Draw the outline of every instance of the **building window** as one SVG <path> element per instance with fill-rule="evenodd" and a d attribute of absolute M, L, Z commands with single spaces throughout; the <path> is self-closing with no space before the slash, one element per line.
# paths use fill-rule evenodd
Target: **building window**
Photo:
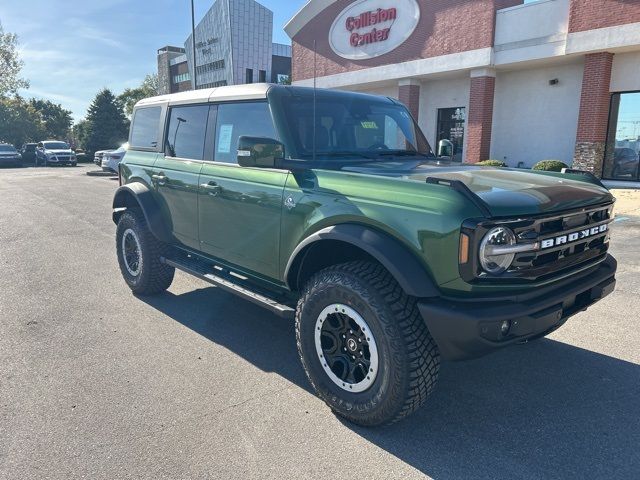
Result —
<path fill-rule="evenodd" d="M 225 68 L 225 63 L 224 59 L 219 60 L 202 65 L 196 67 L 196 71 L 199 75 L 207 72 L 219 70 Z"/>
<path fill-rule="evenodd" d="M 453 145 L 452 160 L 458 162 L 462 162 L 462 158 L 464 142 L 465 123 L 466 117 L 466 111 L 465 107 L 450 108 L 438 109 L 436 150 L 441 140 L 449 140 Z"/>
<path fill-rule="evenodd" d="M 205 133 L 209 108 L 206 104 L 196 106 L 175 107 L 171 109 L 169 124 L 167 132 L 165 155 L 167 156 L 198 160 L 202 160 L 204 151 Z"/>
<path fill-rule="evenodd" d="M 266 71 L 264 70 L 259 70 L 259 83 L 265 83 L 266 81 Z"/>
<path fill-rule="evenodd" d="M 228 85 L 226 80 L 222 80 L 220 81 L 212 82 L 198 85 L 198 89 L 214 88 Z"/>
<path fill-rule="evenodd" d="M 634 181 L 640 180 L 639 156 L 640 152 L 640 92 L 630 92 L 612 94 L 611 103 L 609 125 L 603 172 L 603 178 L 610 179 Z"/>
<path fill-rule="evenodd" d="M 248 83 L 253 83 L 253 69 L 251 69 L 247 68 L 245 74 L 245 83 L 250 84 Z"/>
<path fill-rule="evenodd" d="M 173 83 L 176 84 L 183 82 L 190 81 L 190 74 L 188 73 L 184 73 L 182 74 L 174 75 L 173 78 Z"/>

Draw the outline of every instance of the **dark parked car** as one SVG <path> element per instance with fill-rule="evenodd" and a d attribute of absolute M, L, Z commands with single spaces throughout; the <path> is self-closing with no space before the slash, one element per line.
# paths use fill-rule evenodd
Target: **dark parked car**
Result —
<path fill-rule="evenodd" d="M 37 143 L 24 143 L 21 148 L 20 151 L 22 158 L 23 163 L 27 162 L 34 163 L 36 162 L 36 149 Z"/>
<path fill-rule="evenodd" d="M 20 154 L 13 145 L 8 144 L 0 143 L 0 166 L 22 166 L 22 158 Z"/>
<path fill-rule="evenodd" d="M 639 158 L 638 154 L 632 148 L 616 148 L 614 155 L 614 165 L 612 175 L 615 178 L 625 176 L 629 176 L 634 179 L 638 177 Z"/>

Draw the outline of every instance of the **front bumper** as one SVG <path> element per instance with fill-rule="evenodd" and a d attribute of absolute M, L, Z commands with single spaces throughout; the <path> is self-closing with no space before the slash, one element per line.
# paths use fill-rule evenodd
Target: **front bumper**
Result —
<path fill-rule="evenodd" d="M 600 264 L 576 276 L 532 292 L 514 296 L 507 299 L 485 299 L 466 301 L 448 298 L 426 299 L 419 302 L 418 306 L 422 316 L 439 348 L 443 357 L 452 360 L 461 360 L 479 357 L 502 347 L 544 336 L 562 326 L 568 318 L 586 309 L 613 291 L 616 283 L 615 276 L 618 262 L 609 254 Z M 510 329 L 507 335 L 503 335 L 500 328 L 504 321 L 511 321 Z"/>

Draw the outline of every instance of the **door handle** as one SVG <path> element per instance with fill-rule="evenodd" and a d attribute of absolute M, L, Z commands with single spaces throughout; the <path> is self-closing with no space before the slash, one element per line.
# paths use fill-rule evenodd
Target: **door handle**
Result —
<path fill-rule="evenodd" d="M 152 175 L 151 178 L 159 184 L 157 185 L 165 185 L 167 177 L 163 175 Z"/>
<path fill-rule="evenodd" d="M 204 183 L 200 185 L 203 189 L 208 191 L 208 194 L 212 196 L 216 196 L 220 193 L 221 189 L 221 187 L 214 181 L 209 181 L 208 183 Z"/>

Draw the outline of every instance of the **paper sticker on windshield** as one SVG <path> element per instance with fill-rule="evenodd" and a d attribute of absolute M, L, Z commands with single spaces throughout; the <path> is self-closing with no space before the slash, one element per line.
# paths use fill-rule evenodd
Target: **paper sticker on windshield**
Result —
<path fill-rule="evenodd" d="M 362 121 L 361 124 L 362 128 L 367 129 L 378 129 L 378 127 L 375 121 Z"/>
<path fill-rule="evenodd" d="M 233 126 L 232 124 L 224 124 L 220 126 L 218 139 L 217 146 L 217 152 L 222 153 L 229 153 L 231 150 L 231 145 Z"/>

